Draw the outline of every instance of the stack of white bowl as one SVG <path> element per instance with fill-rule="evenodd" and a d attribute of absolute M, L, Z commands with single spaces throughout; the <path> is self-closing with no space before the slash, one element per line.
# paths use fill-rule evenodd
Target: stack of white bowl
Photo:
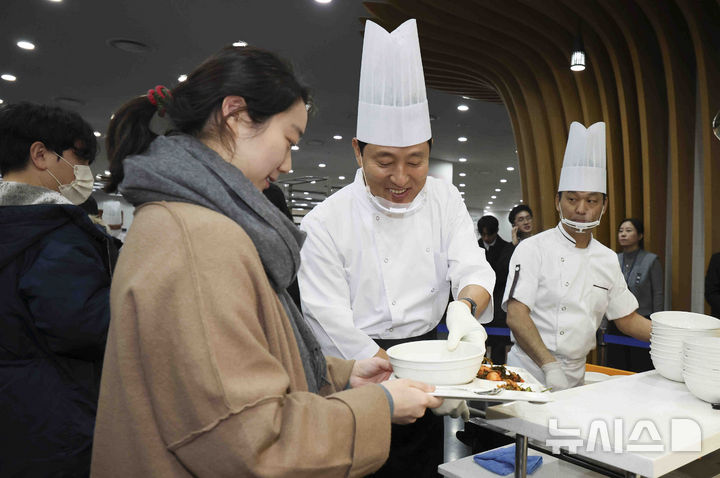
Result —
<path fill-rule="evenodd" d="M 651 313 L 652 325 L 650 353 L 654 368 L 664 377 L 679 382 L 683 382 L 683 341 L 699 337 L 720 337 L 720 320 L 710 316 L 689 312 L 671 311 Z"/>
<path fill-rule="evenodd" d="M 720 337 L 699 337 L 685 340 L 683 350 L 683 377 L 686 385 L 692 394 L 702 400 L 712 403 L 720 403 Z"/>

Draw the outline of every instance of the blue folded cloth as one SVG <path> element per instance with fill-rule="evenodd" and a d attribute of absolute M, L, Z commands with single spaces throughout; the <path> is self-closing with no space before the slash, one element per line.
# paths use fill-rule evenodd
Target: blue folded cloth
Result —
<path fill-rule="evenodd" d="M 494 473 L 504 476 L 514 472 L 515 468 L 515 445 L 496 449 L 480 454 L 474 456 L 474 460 L 477 464 Z M 542 464 L 542 456 L 532 456 L 528 455 L 527 460 L 527 465 L 526 474 L 533 474 Z"/>

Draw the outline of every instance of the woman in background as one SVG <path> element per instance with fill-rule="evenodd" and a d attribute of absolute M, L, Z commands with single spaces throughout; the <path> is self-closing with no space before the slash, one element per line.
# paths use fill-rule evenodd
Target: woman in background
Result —
<path fill-rule="evenodd" d="M 649 318 L 651 314 L 664 309 L 664 281 L 662 269 L 658 256 L 645 250 L 643 238 L 644 227 L 640 220 L 633 218 L 627 218 L 622 220 L 618 229 L 618 241 L 622 249 L 618 256 L 621 268 L 629 289 L 637 299 L 639 306 L 637 312 L 641 315 Z M 648 349 L 626 345 L 608 343 L 606 348 L 607 354 L 607 365 L 611 367 L 638 372 L 649 370 L 653 368 Z M 625 337 L 610 321 L 606 334 Z"/>
<path fill-rule="evenodd" d="M 428 394 L 434 387 L 403 379 L 377 384 L 390 376 L 390 363 L 377 357 L 354 362 L 323 356 L 316 340 L 285 289 L 296 277 L 304 234 L 260 192 L 291 168 L 291 146 L 299 141 L 306 128 L 308 94 L 287 65 L 272 54 L 255 48 L 227 47 L 206 61 L 172 91 L 159 87 L 119 108 L 107 132 L 112 183 L 137 209 L 114 276 L 111 294 L 112 317 L 103 371 L 92 465 L 92 476 L 142 477 L 229 476 L 317 477 L 366 475 L 379 468 L 389 455 L 390 423 L 409 423 L 443 401 Z M 174 133 L 157 136 L 163 120 Z"/>

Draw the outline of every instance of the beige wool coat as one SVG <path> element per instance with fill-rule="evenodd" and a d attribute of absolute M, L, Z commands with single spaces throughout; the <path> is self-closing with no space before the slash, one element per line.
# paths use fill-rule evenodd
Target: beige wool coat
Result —
<path fill-rule="evenodd" d="M 379 385 L 371 385 L 346 390 L 353 362 L 328 357 L 328 385 L 318 394 L 309 393 L 294 334 L 279 299 L 271 287 L 253 243 L 240 226 L 227 217 L 200 206 L 174 202 L 160 202 L 139 207 L 119 260 L 111 289 L 112 318 L 105 357 L 94 441 L 91 476 L 96 477 L 177 477 L 200 476 L 326 477 L 361 476 L 378 469 L 388 456 L 390 440 L 390 417 L 388 399 Z"/>

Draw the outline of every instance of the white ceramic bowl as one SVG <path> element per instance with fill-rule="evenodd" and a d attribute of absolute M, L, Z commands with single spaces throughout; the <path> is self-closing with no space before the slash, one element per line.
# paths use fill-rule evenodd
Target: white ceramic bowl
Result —
<path fill-rule="evenodd" d="M 683 344 L 686 349 L 706 353 L 710 355 L 716 355 L 720 357 L 720 337 L 709 337 L 701 337 L 687 338 L 683 340 Z"/>
<path fill-rule="evenodd" d="M 468 383 L 476 377 L 482 363 L 484 352 L 482 348 L 467 342 L 460 342 L 457 348 L 452 352 L 448 350 L 446 340 L 430 340 L 410 342 L 390 347 L 387 351 L 396 376 L 400 378 L 408 378 L 436 385 L 454 385 Z"/>
<path fill-rule="evenodd" d="M 671 380 L 682 382 L 683 381 L 682 374 L 682 362 L 680 358 L 674 359 L 670 359 L 656 354 L 651 351 L 650 353 L 652 362 L 655 368 L 662 376 Z"/>
<path fill-rule="evenodd" d="M 668 327 L 684 329 L 703 330 L 720 329 L 720 320 L 711 316 L 696 313 L 680 311 L 664 311 L 651 314 L 651 319 L 653 323 L 653 328 L 658 328 L 662 329 Z"/>
<path fill-rule="evenodd" d="M 720 371 L 720 361 L 713 361 L 701 360 L 693 357 L 683 356 L 682 363 L 683 361 L 683 368 L 692 369 L 700 371 L 706 370 L 712 372 L 716 371 Z"/>
<path fill-rule="evenodd" d="M 710 403 L 720 403 L 720 388 L 717 384 L 709 383 L 702 379 L 698 379 L 691 375 L 686 374 L 685 383 L 687 387 L 693 395 L 700 399 Z"/>

